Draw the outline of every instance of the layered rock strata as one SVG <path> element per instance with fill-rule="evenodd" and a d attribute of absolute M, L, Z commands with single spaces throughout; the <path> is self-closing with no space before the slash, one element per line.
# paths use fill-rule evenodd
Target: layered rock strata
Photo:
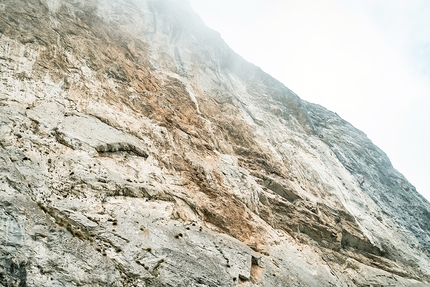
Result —
<path fill-rule="evenodd" d="M 282 84 L 232 51 L 223 41 L 218 33 L 207 28 L 186 1 L 160 0 L 2 0 L 0 11 L 0 285 L 5 286 L 428 286 L 430 281 L 430 205 L 401 174 L 394 169 L 386 155 L 361 132 L 325 108 L 302 100 Z M 363 175 L 367 182 L 361 188 L 358 181 Z"/>

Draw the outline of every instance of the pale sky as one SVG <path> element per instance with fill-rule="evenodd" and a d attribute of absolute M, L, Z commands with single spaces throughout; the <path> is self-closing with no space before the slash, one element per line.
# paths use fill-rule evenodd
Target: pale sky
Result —
<path fill-rule="evenodd" d="M 304 100 L 319 104 L 338 114 L 353 125 L 367 134 L 370 139 L 388 155 L 395 168 L 401 173 L 430 201 L 430 1 L 426 0 L 190 0 L 193 9 L 200 15 L 207 26 L 219 32 L 228 45 L 247 60 L 255 64 L 284 84 Z"/>

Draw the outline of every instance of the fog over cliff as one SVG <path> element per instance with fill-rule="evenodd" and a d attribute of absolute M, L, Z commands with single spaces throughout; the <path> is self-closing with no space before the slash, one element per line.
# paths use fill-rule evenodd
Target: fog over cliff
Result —
<path fill-rule="evenodd" d="M 362 131 L 389 156 L 391 162 L 416 188 L 424 197 L 430 200 L 430 182 L 427 178 L 430 167 L 430 131 L 422 128 L 430 125 L 430 52 L 429 48 L 430 2 L 423 0 L 411 0 L 407 2 L 400 0 L 387 1 L 355 0 L 348 1 L 338 0 L 319 1 L 309 0 L 296 1 L 236 0 L 189 0 L 193 8 L 202 18 L 206 25 L 217 31 L 233 50 L 283 83 L 306 101 L 315 102 L 333 111 Z"/>
<path fill-rule="evenodd" d="M 430 205 L 400 173 L 394 169 L 385 153 L 372 143 L 364 133 L 322 106 L 305 101 L 281 83 L 231 50 L 217 32 L 206 27 L 187 1 L 161 0 L 4 0 L 0 6 L 0 285 L 5 286 L 428 286 L 430 281 Z"/>

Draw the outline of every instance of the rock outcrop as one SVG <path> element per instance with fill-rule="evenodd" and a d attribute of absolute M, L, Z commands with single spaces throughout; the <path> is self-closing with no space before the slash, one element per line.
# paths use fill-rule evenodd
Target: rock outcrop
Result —
<path fill-rule="evenodd" d="M 207 28 L 185 0 L 3 0 L 0 9 L 0 286 L 430 286 L 430 205 L 401 174 L 394 169 L 386 155 L 361 132 L 325 108 L 302 100 L 282 84 L 232 51 L 223 41 L 218 33 Z M 364 176 L 367 182 L 360 188 L 359 179 Z"/>

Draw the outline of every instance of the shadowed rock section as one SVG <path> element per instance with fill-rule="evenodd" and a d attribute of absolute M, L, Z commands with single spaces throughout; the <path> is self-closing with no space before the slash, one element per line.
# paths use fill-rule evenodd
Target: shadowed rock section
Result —
<path fill-rule="evenodd" d="M 126 133 L 121 132 L 101 122 L 97 119 L 91 117 L 75 116 L 69 116 L 64 118 L 64 119 L 59 127 L 55 129 L 55 135 L 57 141 L 73 149 L 88 149 L 92 148 L 101 153 L 127 152 L 139 156 L 146 158 L 148 157 L 144 144 L 137 138 Z"/>
<path fill-rule="evenodd" d="M 0 238 L 0 286 L 428 286 L 430 281 L 429 204 L 402 175 L 394 169 L 386 155 L 361 132 L 335 114 L 318 105 L 305 102 L 282 84 L 232 51 L 215 31 L 209 30 L 186 1 L 160 0 L 4 0 L 0 5 Z M 366 177 L 366 184 L 360 188 L 358 179 Z"/>

